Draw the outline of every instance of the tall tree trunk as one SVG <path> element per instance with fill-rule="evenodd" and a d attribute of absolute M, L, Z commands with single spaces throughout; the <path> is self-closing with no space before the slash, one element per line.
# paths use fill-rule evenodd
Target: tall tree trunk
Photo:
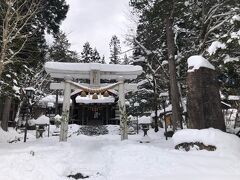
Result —
<path fill-rule="evenodd" d="M 172 114 L 173 128 L 174 132 L 179 126 L 180 128 L 181 117 L 180 98 L 179 91 L 176 78 L 176 72 L 175 57 L 174 36 L 173 30 L 172 28 L 173 24 L 173 20 L 168 16 L 169 17 L 166 17 L 165 21 L 167 41 L 168 59 L 169 63 L 170 83 L 170 87 L 171 91 L 170 92 L 172 107 Z"/>
<path fill-rule="evenodd" d="M 3 62 L 0 61 L 0 77 L 1 77 L 3 70 Z"/>
<path fill-rule="evenodd" d="M 154 84 L 154 102 L 155 100 L 154 104 L 155 108 L 154 106 L 155 110 L 154 125 L 155 123 L 154 131 L 157 132 L 159 131 L 158 124 L 158 113 L 157 112 L 158 108 L 157 105 L 158 107 L 157 100 L 157 93 L 156 95 L 157 91 L 156 84 L 156 79 L 155 77 L 153 82 Z"/>
<path fill-rule="evenodd" d="M 1 126 L 4 131 L 8 131 L 8 123 L 10 115 L 11 106 L 11 102 L 12 98 L 10 97 L 6 97 L 5 100 L 3 112 L 2 123 L 1 121 Z"/>

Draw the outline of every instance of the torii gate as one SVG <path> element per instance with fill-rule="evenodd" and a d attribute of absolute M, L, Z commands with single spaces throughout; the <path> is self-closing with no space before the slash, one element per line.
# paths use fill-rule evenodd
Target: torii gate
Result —
<path fill-rule="evenodd" d="M 45 68 L 46 72 L 50 74 L 54 78 L 59 78 L 64 79 L 64 83 L 52 83 L 50 86 L 51 89 L 64 89 L 64 93 L 63 108 L 61 124 L 60 135 L 60 141 L 67 141 L 68 125 L 70 106 L 70 98 L 72 89 L 81 89 L 88 92 L 93 93 L 101 93 L 109 89 L 118 88 L 119 94 L 119 98 L 120 122 L 121 140 L 129 139 L 128 138 L 127 130 L 128 132 L 127 123 L 125 101 L 125 90 L 130 91 L 137 89 L 135 84 L 125 84 L 123 80 L 130 79 L 134 79 L 142 73 L 142 67 L 138 66 L 128 65 L 104 64 L 94 63 L 70 63 L 50 62 L 45 63 Z M 74 78 L 79 79 L 90 79 L 90 84 L 79 84 L 72 81 Z M 113 84 L 101 84 L 100 81 L 102 79 L 114 79 L 119 81 Z"/>

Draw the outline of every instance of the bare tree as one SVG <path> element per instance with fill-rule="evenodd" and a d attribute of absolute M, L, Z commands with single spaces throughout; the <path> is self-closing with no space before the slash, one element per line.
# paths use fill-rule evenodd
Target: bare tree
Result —
<path fill-rule="evenodd" d="M 0 52 L 0 78 L 1 76 L 3 71 L 6 65 L 7 65 L 14 62 L 14 58 L 19 54 L 24 47 L 30 36 L 32 36 L 34 32 L 32 32 L 24 31 L 24 27 L 25 28 L 31 23 L 31 19 L 36 15 L 36 13 L 40 11 L 40 8 L 41 0 L 2 0 L 1 4 L 0 5 L 0 16 L 2 20 L 1 24 L 0 25 L 0 32 L 2 33 L 0 36 L 1 47 Z M 11 49 L 12 43 L 17 40 L 19 41 L 17 48 Z"/>

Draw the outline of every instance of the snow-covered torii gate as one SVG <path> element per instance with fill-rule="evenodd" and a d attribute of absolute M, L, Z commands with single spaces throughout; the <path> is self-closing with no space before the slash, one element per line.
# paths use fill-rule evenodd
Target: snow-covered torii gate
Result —
<path fill-rule="evenodd" d="M 132 91 L 137 89 L 136 84 L 125 84 L 124 80 L 130 79 L 134 79 L 142 73 L 142 67 L 138 66 L 128 65 L 104 64 L 94 63 L 71 63 L 49 62 L 45 63 L 45 69 L 47 73 L 49 73 L 51 77 L 56 78 L 64 79 L 63 83 L 52 83 L 50 87 L 52 89 L 63 89 L 64 91 L 63 110 L 62 115 L 60 135 L 60 141 L 67 141 L 68 126 L 70 106 L 70 98 L 72 89 L 81 89 L 87 92 L 92 93 L 101 93 L 107 90 L 117 88 L 119 92 L 119 101 L 120 119 L 121 141 L 128 138 L 127 130 L 128 132 L 127 123 L 125 103 L 125 91 Z M 81 84 L 71 81 L 74 79 L 90 79 L 90 84 Z M 117 83 L 111 84 L 101 84 L 100 79 L 117 80 Z"/>

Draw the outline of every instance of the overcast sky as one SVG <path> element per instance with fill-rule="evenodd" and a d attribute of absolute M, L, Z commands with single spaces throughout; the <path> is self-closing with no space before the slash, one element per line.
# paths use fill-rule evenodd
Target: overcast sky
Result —
<path fill-rule="evenodd" d="M 102 57 L 103 54 L 107 58 L 109 55 L 109 45 L 112 35 L 117 35 L 121 41 L 122 50 L 126 50 L 126 47 L 123 42 L 125 34 L 128 32 L 130 23 L 128 15 L 129 11 L 129 5 L 128 7 L 129 0 L 65 0 L 70 6 L 67 17 L 62 24 L 61 28 L 67 35 L 69 40 L 72 45 L 71 49 L 81 53 L 83 44 L 88 41 L 93 48 L 96 47 Z"/>

